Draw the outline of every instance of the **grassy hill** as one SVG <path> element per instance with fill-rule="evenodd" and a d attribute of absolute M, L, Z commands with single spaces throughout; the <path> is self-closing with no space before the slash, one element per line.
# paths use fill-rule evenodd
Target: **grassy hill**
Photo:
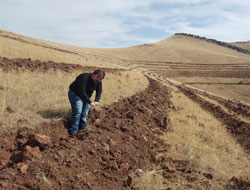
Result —
<path fill-rule="evenodd" d="M 248 42 L 238 42 L 230 43 L 233 45 L 247 50 L 250 51 L 250 41 L 246 41 Z"/>
<path fill-rule="evenodd" d="M 171 37 L 152 44 L 146 44 L 124 48 L 92 48 L 78 47 L 55 43 L 43 40 L 36 39 L 3 31 L 0 31 L 1 50 L 0 55 L 10 58 L 31 57 L 35 57 L 36 56 L 42 60 L 55 59 L 51 61 L 57 60 L 72 63 L 78 63 L 81 61 L 85 64 L 91 64 L 91 61 L 96 61 L 95 64 L 102 64 L 102 62 L 108 63 L 118 61 L 117 65 L 119 66 L 123 61 L 148 62 L 166 62 L 201 63 L 217 63 L 221 64 L 226 63 L 244 63 L 250 61 L 250 56 L 208 41 L 190 36 L 180 35 L 175 35 Z M 75 59 L 67 59 L 68 54 Z M 31 47 L 33 47 L 36 46 L 36 50 L 34 53 Z M 58 55 L 55 57 L 48 54 L 48 53 Z"/>
<path fill-rule="evenodd" d="M 238 52 L 228 48 L 223 47 L 213 43 L 208 42 L 204 40 L 186 36 L 179 35 L 175 35 L 171 37 L 152 44 L 146 44 L 133 47 L 113 49 L 106 49 L 102 51 L 100 50 L 95 52 L 102 53 L 106 52 L 106 55 L 112 55 L 118 58 L 139 61 L 162 62 L 166 62 L 201 63 L 240 63 L 245 62 L 250 60 L 250 56 Z"/>

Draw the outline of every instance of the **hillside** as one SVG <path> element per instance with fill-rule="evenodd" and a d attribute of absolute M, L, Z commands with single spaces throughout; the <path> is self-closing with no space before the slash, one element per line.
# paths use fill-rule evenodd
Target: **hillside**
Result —
<path fill-rule="evenodd" d="M 106 52 L 124 59 L 135 60 L 135 61 L 166 62 L 171 62 L 194 63 L 241 63 L 249 61 L 250 56 L 238 52 L 231 49 L 220 46 L 203 40 L 190 37 L 188 36 L 176 35 L 161 41 L 151 44 L 146 44 L 133 47 L 114 49 L 104 50 Z"/>
<path fill-rule="evenodd" d="M 0 31 L 2 49 L 1 56 L 5 56 L 9 58 L 19 58 L 18 51 L 24 59 L 25 55 L 30 57 L 29 53 L 32 54 L 34 52 L 27 52 L 26 50 L 18 49 L 18 45 L 13 43 L 21 43 L 22 47 L 24 46 L 31 45 L 39 47 L 40 51 L 44 49 L 55 51 L 65 54 L 74 54 L 75 59 L 80 59 L 86 62 L 92 62 L 90 61 L 101 63 L 112 63 L 117 61 L 117 65 L 121 65 L 124 62 L 164 62 L 200 63 L 217 63 L 221 64 L 226 63 L 244 63 L 250 61 L 250 55 L 247 55 L 202 39 L 194 38 L 190 36 L 180 35 L 175 35 L 171 37 L 152 44 L 145 44 L 132 47 L 122 48 L 111 48 L 105 49 L 77 47 L 55 43 L 31 38 L 24 36 L 6 32 L 7 31 Z M 16 48 L 11 49 L 14 45 Z M 68 61 L 72 63 L 74 60 Z M 74 62 L 79 64 L 79 61 Z"/>
<path fill-rule="evenodd" d="M 230 43 L 233 45 L 239 47 L 243 49 L 245 49 L 249 51 L 250 51 L 250 41 L 246 41 L 248 42 L 238 42 Z"/>
<path fill-rule="evenodd" d="M 0 157 L 0 189 L 27 190 L 68 189 L 101 190 L 105 189 L 126 190 L 193 189 L 208 190 L 248 190 L 250 186 L 250 139 L 250 56 L 207 39 L 188 35 L 176 35 L 155 43 L 123 48 L 103 49 L 71 46 L 28 37 L 4 31 L 0 31 Z M 69 125 L 70 106 L 67 98 L 68 86 L 80 72 L 90 72 L 100 67 L 107 73 L 103 83 L 103 93 L 100 107 L 91 109 L 87 120 L 89 127 L 73 137 L 69 137 L 66 129 Z"/>

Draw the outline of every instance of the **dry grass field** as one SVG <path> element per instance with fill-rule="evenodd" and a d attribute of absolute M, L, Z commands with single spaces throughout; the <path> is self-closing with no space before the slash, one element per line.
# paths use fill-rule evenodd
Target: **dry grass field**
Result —
<path fill-rule="evenodd" d="M 102 189 L 113 185 L 119 189 L 139 189 L 148 190 L 171 189 L 175 190 L 190 189 L 209 189 L 213 190 L 222 189 L 246 189 L 250 187 L 250 144 L 249 140 L 250 134 L 250 55 L 241 53 L 204 40 L 188 36 L 176 35 L 152 44 L 145 44 L 132 47 L 103 49 L 71 46 L 23 36 L 0 30 L 0 132 L 10 139 L 15 140 L 12 145 L 8 145 L 6 149 L 2 145 L 0 155 L 9 155 L 0 157 L 0 168 L 2 172 L 0 176 L 0 189 L 8 187 L 29 189 L 34 188 L 47 189 L 66 188 L 85 189 Z M 70 110 L 70 106 L 67 99 L 68 86 L 79 73 L 92 70 L 96 68 L 106 69 L 107 77 L 105 78 L 101 106 L 90 115 L 90 120 L 94 134 L 86 138 L 69 139 L 61 126 L 53 128 L 54 124 L 46 124 L 45 128 L 41 128 L 39 132 L 53 139 L 53 145 L 41 153 L 56 166 L 47 165 L 37 159 L 32 161 L 12 162 L 8 159 L 15 151 L 24 151 L 22 146 L 29 132 L 25 127 L 34 128 L 40 128 L 41 123 L 53 123 L 67 120 Z M 88 171 L 86 175 L 81 173 L 69 179 L 79 181 L 79 186 L 72 186 L 71 182 L 67 182 L 67 176 L 59 177 L 63 172 L 57 170 L 57 163 L 67 168 L 64 173 L 79 171 L 72 169 L 75 162 L 79 163 L 84 166 L 83 171 Z M 17 186 L 11 186 L 15 171 L 19 174 Z M 104 124 L 96 126 L 95 119 L 99 112 L 104 113 L 99 115 Z M 77 158 L 83 154 L 78 152 L 83 147 L 88 150 L 80 162 Z M 28 176 L 35 182 L 24 184 L 20 182 Z M 61 152 L 68 149 L 69 144 L 74 153 L 66 152 L 54 155 L 53 152 Z M 123 170 L 120 164 L 128 162 L 131 166 L 127 170 Z M 40 168 L 38 173 L 32 178 L 34 164 Z M 247 43 L 233 43 L 239 47 L 248 49 Z M 18 129 L 24 128 L 24 132 L 14 132 Z M 89 160 L 93 160 L 93 165 L 88 165 Z M 29 168 L 23 172 L 24 165 Z M 99 153 L 99 145 L 103 146 Z M 2 139 L 1 143 L 8 143 Z M 105 152 L 101 151 L 105 146 Z M 58 178 L 54 173 L 58 172 Z"/>
<path fill-rule="evenodd" d="M 1 110 L 1 130 L 11 127 L 16 127 L 17 124 L 24 125 L 30 124 L 28 126 L 35 127 L 40 123 L 45 121 L 66 118 L 70 110 L 70 106 L 67 95 L 70 83 L 75 79 L 77 75 L 85 71 L 76 71 L 69 73 L 61 71 L 51 71 L 44 73 L 38 70 L 36 71 L 10 71 L 6 72 L 0 69 L 0 83 L 1 91 L 0 89 L 1 102 L 0 106 Z M 144 90 L 148 85 L 148 80 L 139 73 L 122 71 L 108 73 L 103 84 L 103 92 L 101 104 L 102 106 L 110 104 L 119 100 L 130 96 L 137 92 Z M 88 70 L 85 72 L 92 72 Z M 5 109 L 11 109 L 8 111 Z"/>
<path fill-rule="evenodd" d="M 171 111 L 170 116 L 172 124 L 175 128 L 175 130 L 160 137 L 169 144 L 172 144 L 166 155 L 173 160 L 183 160 L 188 162 L 189 167 L 195 170 L 195 172 L 186 172 L 177 171 L 174 177 L 167 178 L 163 178 L 161 174 L 165 172 L 160 168 L 156 168 L 153 170 L 148 172 L 140 181 L 143 188 L 148 190 L 150 189 L 154 190 L 171 188 L 172 189 L 224 189 L 223 186 L 226 186 L 227 180 L 233 176 L 246 177 L 250 177 L 249 155 L 239 145 L 226 130 L 226 126 L 221 122 L 214 119 L 213 115 L 209 114 L 199 106 L 196 102 L 192 102 L 175 87 L 167 85 L 168 87 L 172 89 L 172 101 L 176 108 L 175 110 Z M 210 174 L 214 177 L 212 181 L 207 181 L 206 174 Z M 199 174 L 203 172 L 203 176 Z"/>
<path fill-rule="evenodd" d="M 114 48 L 104 49 L 92 48 L 76 47 L 68 45 L 64 45 L 10 33 L 5 31 L 0 31 L 0 56 L 10 58 L 25 58 L 38 59 L 44 61 L 48 61 L 63 62 L 88 66 L 104 67 L 121 68 L 133 70 L 148 70 L 146 72 L 157 73 L 169 78 L 185 83 L 191 83 L 185 81 L 192 81 L 193 85 L 207 91 L 224 96 L 227 98 L 250 103 L 249 97 L 247 93 L 249 89 L 250 67 L 250 55 L 241 53 L 218 45 L 214 43 L 188 36 L 177 35 L 152 44 L 146 44 L 132 47 L 122 48 Z M 248 49 L 249 42 L 243 43 L 231 43 L 242 48 Z M 226 83 L 232 83 L 239 78 L 239 83 L 230 85 L 224 84 L 220 81 L 228 80 Z"/>
<path fill-rule="evenodd" d="M 250 50 L 250 41 L 246 41 L 248 42 L 237 42 L 231 43 L 232 45 L 248 50 Z"/>
<path fill-rule="evenodd" d="M 250 78 L 242 78 L 226 77 L 228 78 L 222 77 L 173 77 L 172 79 L 182 82 L 184 84 L 191 85 L 199 89 L 211 92 L 218 95 L 222 97 L 225 97 L 229 99 L 237 101 L 241 101 L 249 104 L 250 102 L 250 98 L 249 94 L 250 90 Z"/>

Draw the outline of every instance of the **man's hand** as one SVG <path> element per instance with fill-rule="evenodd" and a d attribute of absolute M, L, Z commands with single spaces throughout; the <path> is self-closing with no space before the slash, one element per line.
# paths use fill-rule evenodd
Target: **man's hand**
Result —
<path fill-rule="evenodd" d="M 95 106 L 98 106 L 99 104 L 99 102 L 95 102 Z"/>
<path fill-rule="evenodd" d="M 99 105 L 99 102 L 92 102 L 90 105 L 94 107 Z"/>

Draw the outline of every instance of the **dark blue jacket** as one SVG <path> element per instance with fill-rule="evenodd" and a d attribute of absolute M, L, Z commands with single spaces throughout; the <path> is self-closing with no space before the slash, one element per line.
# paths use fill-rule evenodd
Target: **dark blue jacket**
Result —
<path fill-rule="evenodd" d="M 94 101 L 97 102 L 99 102 L 101 96 L 102 90 L 102 82 L 98 83 L 96 83 L 92 80 L 91 75 L 93 73 L 81 73 L 70 86 L 69 89 L 82 99 L 83 101 L 89 103 L 90 105 L 91 101 L 90 99 L 95 89 L 96 91 L 96 96 Z"/>

